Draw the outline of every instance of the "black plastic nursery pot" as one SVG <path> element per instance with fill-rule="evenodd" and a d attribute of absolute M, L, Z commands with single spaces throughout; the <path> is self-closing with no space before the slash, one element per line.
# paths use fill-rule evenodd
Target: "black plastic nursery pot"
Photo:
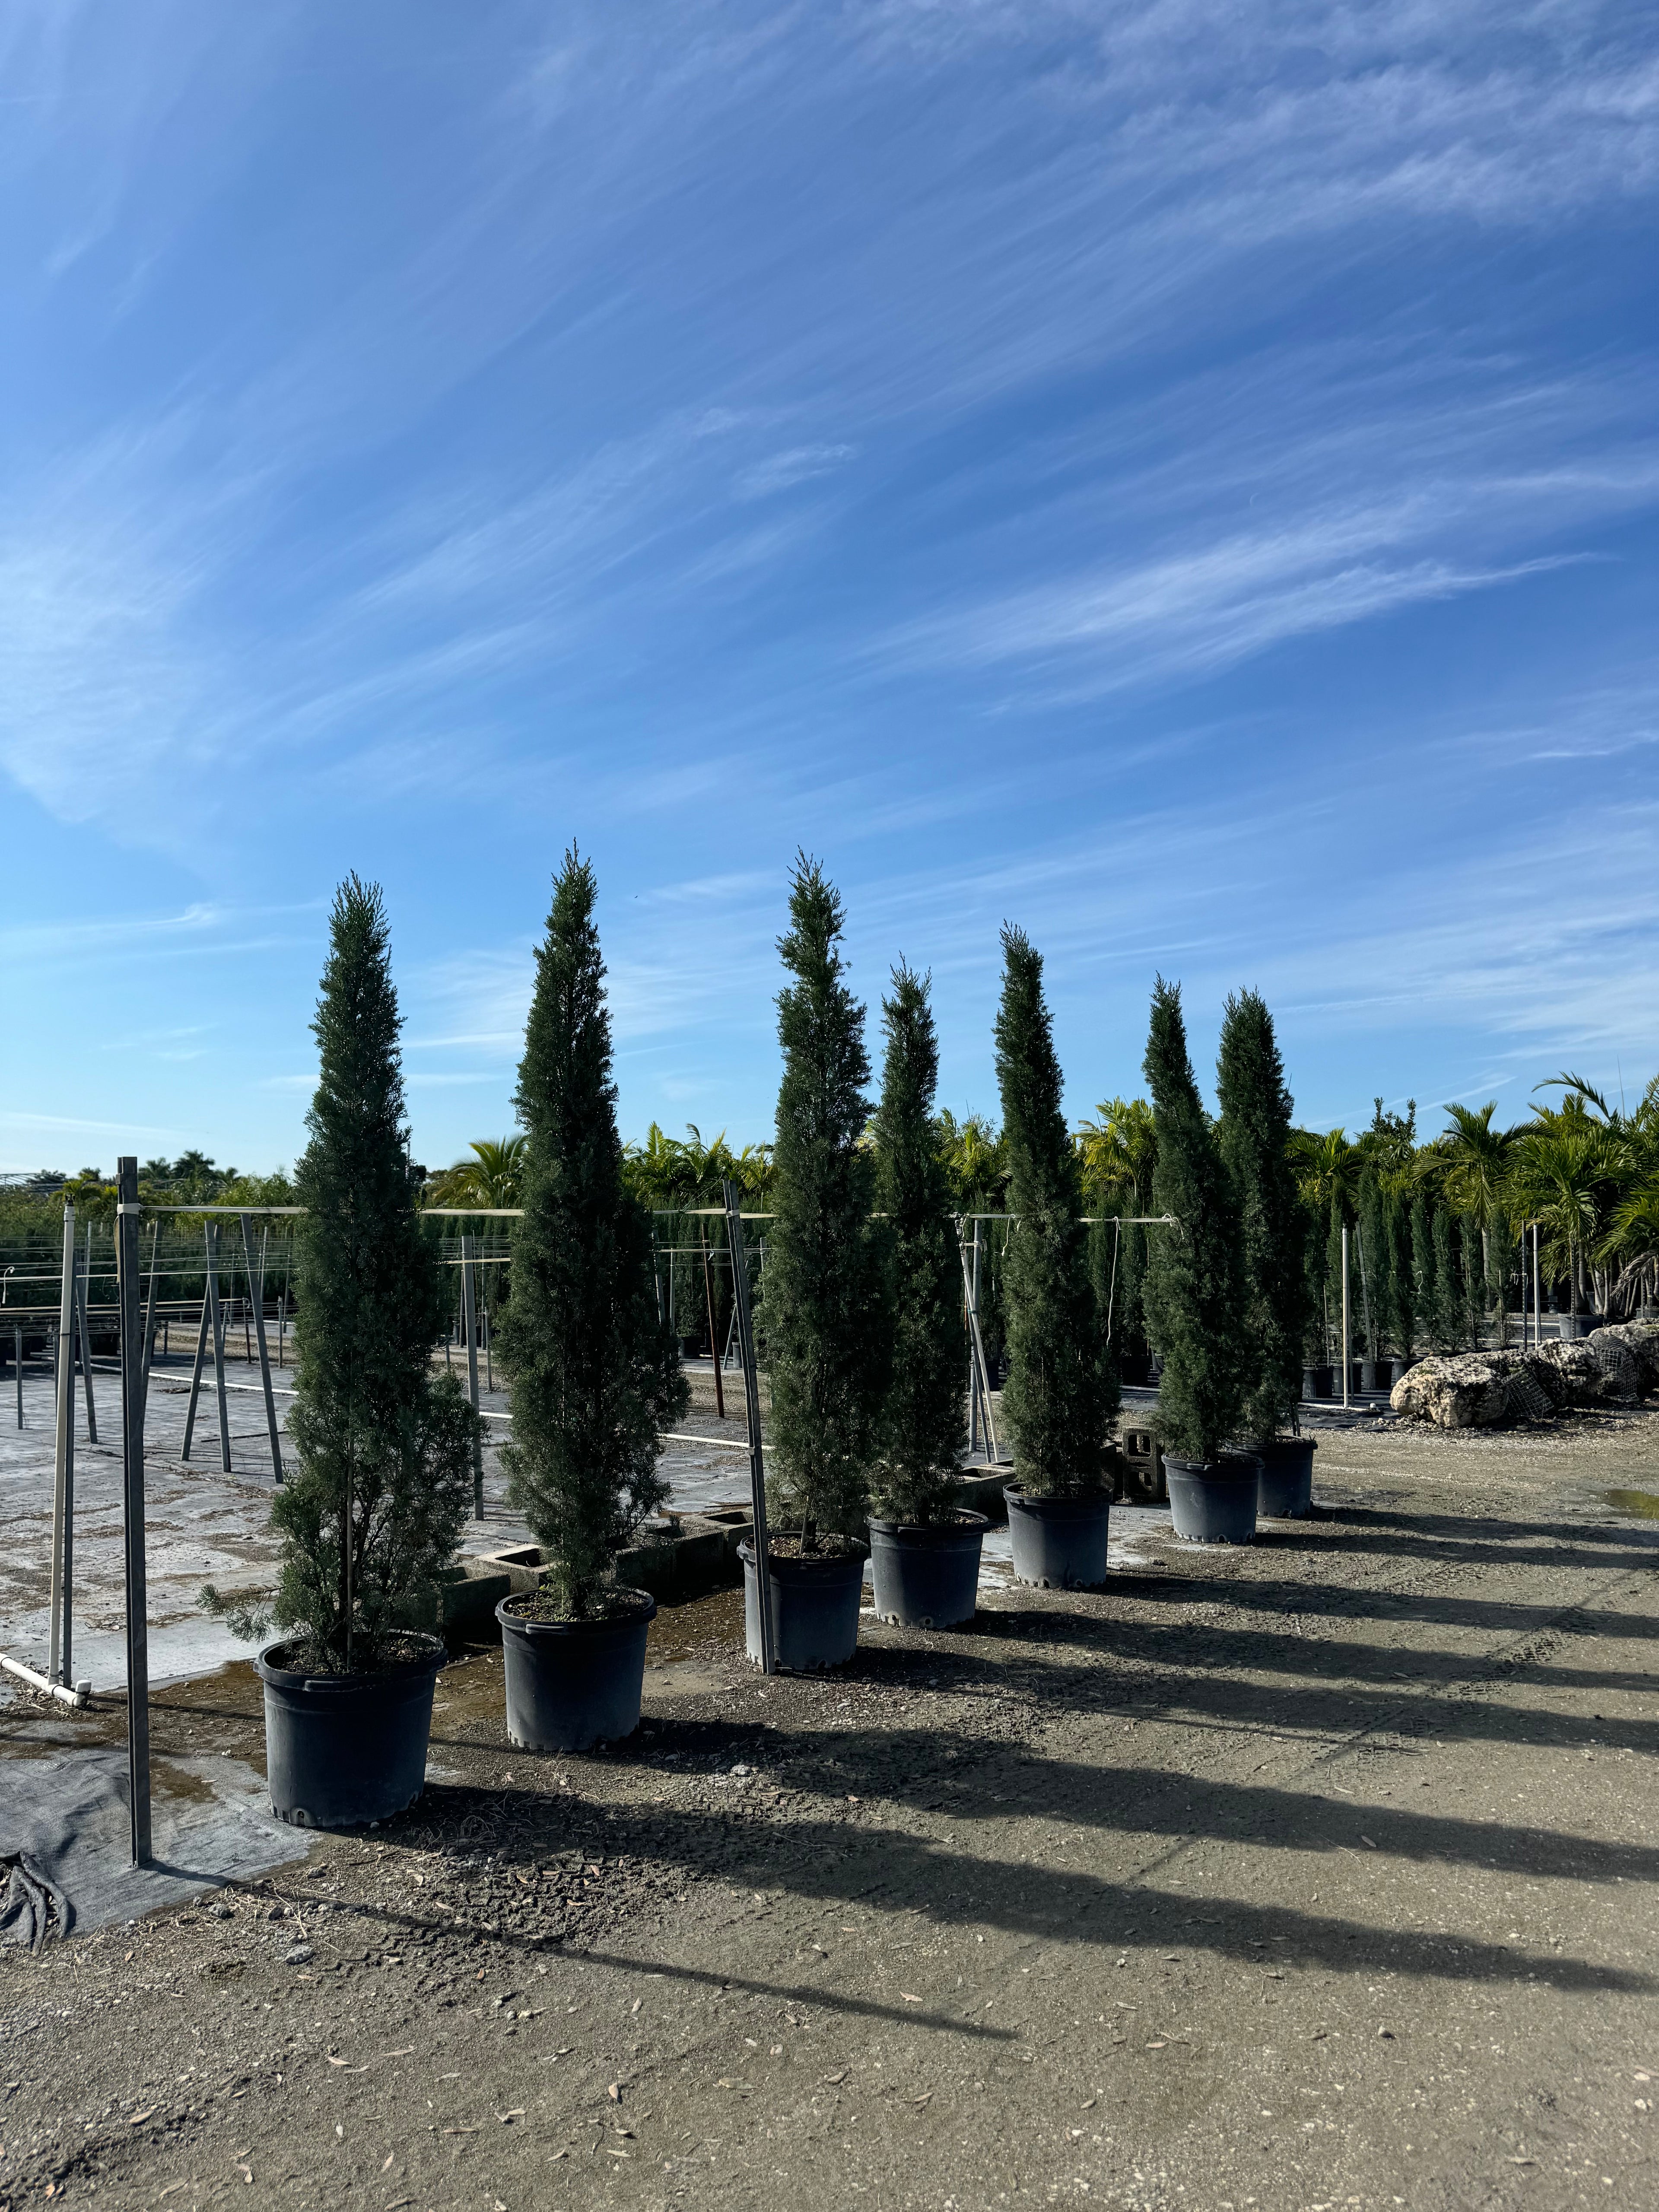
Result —
<path fill-rule="evenodd" d="M 529 1618 L 534 1596 L 514 1596 L 498 1602 L 495 1613 L 501 1629 L 507 1734 L 513 1745 L 531 1751 L 580 1751 L 601 1741 L 617 1741 L 631 1735 L 639 1723 L 647 1633 L 657 1608 L 655 1599 L 645 1591 L 626 1588 L 614 1593 L 617 1608 L 603 1620 L 568 1621 Z"/>
<path fill-rule="evenodd" d="M 971 1620 L 975 1610 L 982 1540 L 988 1516 L 962 1509 L 950 1521 L 927 1524 L 901 1522 L 872 1517 L 869 1522 L 875 1611 L 880 1620 L 895 1625 L 927 1629 L 944 1629 Z"/>
<path fill-rule="evenodd" d="M 780 1556 L 775 1550 L 769 1553 L 774 1657 L 778 1667 L 793 1671 L 817 1670 L 846 1664 L 856 1652 L 866 1546 L 855 1544 L 848 1548 L 807 1557 Z M 745 1637 L 748 1657 L 758 1664 L 763 1657 L 758 1582 L 752 1537 L 738 1547 L 744 1571 Z"/>
<path fill-rule="evenodd" d="M 1107 1581 L 1110 1499 L 1107 1495 L 1038 1497 L 1008 1486 L 1004 1488 L 1012 1543 L 1013 1572 L 1018 1581 L 1035 1587 L 1057 1589 L 1093 1589 Z"/>
<path fill-rule="evenodd" d="M 1224 1455 L 1215 1462 L 1193 1462 L 1165 1454 L 1165 1463 L 1175 1535 L 1189 1541 L 1212 1543 L 1248 1543 L 1253 1540 L 1256 1528 L 1260 1462 L 1255 1455 Z"/>
<path fill-rule="evenodd" d="M 435 1677 L 447 1656 L 439 1639 L 422 1638 L 411 1656 L 374 1672 L 343 1674 L 306 1674 L 283 1664 L 291 1650 L 284 1640 L 261 1650 L 254 1664 L 264 1685 L 268 1778 L 272 1809 L 279 1819 L 301 1828 L 347 1829 L 377 1823 L 405 1810 L 423 1789 Z"/>
<path fill-rule="evenodd" d="M 1257 1514 L 1259 1518 L 1304 1518 L 1311 1512 L 1311 1490 L 1316 1440 L 1309 1436 L 1274 1440 L 1261 1446 L 1257 1455 L 1261 1465 L 1257 1484 Z"/>

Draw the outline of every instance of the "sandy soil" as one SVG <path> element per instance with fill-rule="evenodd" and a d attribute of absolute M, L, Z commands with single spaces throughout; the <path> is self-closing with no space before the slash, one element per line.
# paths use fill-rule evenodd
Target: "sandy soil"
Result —
<path fill-rule="evenodd" d="M 740 1662 L 735 1595 L 659 1615 L 641 1734 L 608 1757 L 538 1759 L 505 1745 L 498 1652 L 471 1654 L 441 1678 L 427 1796 L 386 1831 L 316 1841 L 268 1881 L 0 1966 L 0 2203 L 438 2207 L 911 2206 L 958 2212 L 1053 2199 L 1206 2212 L 1659 2203 L 1659 1837 L 1655 1808 L 1659 1526 L 1627 1492 L 1659 1492 L 1659 1416 L 1644 1413 L 1519 1437 L 1449 1439 L 1387 1429 L 1326 1436 L 1319 1456 L 1320 1517 L 1237 1553 L 1189 1553 L 1161 1538 L 1096 1597 L 996 1589 L 970 1632 L 927 1638 L 875 1627 L 845 1678 L 762 1683 Z M 164 1693 L 154 1718 L 160 1756 L 259 1758 L 258 1686 L 240 1665 Z M 119 1732 L 108 1703 L 70 1728 Z"/>

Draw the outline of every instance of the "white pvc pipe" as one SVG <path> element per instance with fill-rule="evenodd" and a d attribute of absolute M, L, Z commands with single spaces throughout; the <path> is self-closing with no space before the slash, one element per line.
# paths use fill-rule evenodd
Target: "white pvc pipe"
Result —
<path fill-rule="evenodd" d="M 0 1654 L 0 1666 L 39 1692 L 76 1707 L 83 1707 L 88 1701 L 91 1687 L 89 1680 L 72 1686 L 53 1682 L 34 1670 L 3 1654 Z"/>

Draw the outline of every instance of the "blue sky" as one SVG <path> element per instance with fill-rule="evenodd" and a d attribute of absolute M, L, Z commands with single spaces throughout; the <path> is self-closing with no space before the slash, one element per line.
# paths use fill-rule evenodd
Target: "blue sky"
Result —
<path fill-rule="evenodd" d="M 392 913 L 417 1155 L 436 1163 L 506 1126 L 531 962 L 558 854 L 574 836 L 599 867 L 624 1122 L 767 1134 L 778 1073 L 771 1004 L 790 855 L 805 844 L 844 890 L 855 983 L 874 1001 L 897 955 L 933 970 L 946 1103 L 995 1110 L 990 1036 L 1005 916 L 1044 950 L 1072 1112 L 1136 1087 L 1154 972 L 1180 977 L 1206 1072 L 1225 992 L 1251 983 L 1274 1007 L 1302 1117 L 1353 1126 L 1372 1099 L 1499 1098 L 1506 1119 L 1561 1065 L 1633 1089 L 1659 1064 L 1655 208 L 1659 194 L 1659 52 L 1648 12 L 1625 7 L 926 0 L 655 7 L 15 0 L 0 18 L 0 1165 L 73 1167 L 196 1145 L 246 1167 L 293 1159 L 312 1078 L 309 1021 L 332 885 L 349 868 L 383 882 Z"/>

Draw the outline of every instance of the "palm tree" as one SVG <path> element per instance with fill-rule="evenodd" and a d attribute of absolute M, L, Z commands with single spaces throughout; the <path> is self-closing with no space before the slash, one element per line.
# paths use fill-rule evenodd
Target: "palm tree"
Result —
<path fill-rule="evenodd" d="M 1585 1285 L 1586 1255 L 1604 1233 L 1616 1187 L 1617 1153 L 1607 1127 L 1582 1109 L 1570 1106 L 1559 1113 L 1540 1109 L 1533 1124 L 1520 1133 L 1514 1149 L 1514 1165 L 1505 1186 L 1507 1205 L 1514 1218 L 1536 1221 L 1544 1236 L 1542 1257 L 1553 1273 L 1567 1277 L 1571 1312 L 1577 1313 Z"/>
<path fill-rule="evenodd" d="M 1300 1128 L 1291 1131 L 1289 1146 L 1301 1197 L 1321 1218 L 1328 1216 L 1334 1200 L 1343 1216 L 1352 1219 L 1358 1202 L 1359 1183 L 1365 1163 L 1364 1150 L 1346 1139 L 1345 1131 L 1339 1127 L 1322 1134 Z"/>
<path fill-rule="evenodd" d="M 520 1206 L 526 1139 L 522 1133 L 494 1140 L 477 1140 L 468 1147 L 474 1158 L 459 1161 L 435 1178 L 430 1189 L 430 1204 L 445 1207 L 512 1208 Z"/>
<path fill-rule="evenodd" d="M 1494 1277 L 1490 1240 L 1502 1228 L 1497 1280 L 1500 1339 L 1507 1339 L 1508 1192 L 1519 1132 L 1492 1127 L 1498 1102 L 1489 1102 L 1477 1112 L 1463 1104 L 1448 1103 L 1444 1108 L 1450 1125 L 1417 1156 L 1417 1178 L 1437 1178 L 1447 1205 L 1478 1225 L 1481 1241 L 1482 1275 L 1489 1285 Z"/>
<path fill-rule="evenodd" d="M 1097 1105 L 1097 1120 L 1082 1120 L 1073 1135 L 1087 1201 L 1104 1204 L 1109 1210 L 1144 1213 L 1149 1202 L 1157 1151 L 1156 1127 L 1151 1104 L 1142 1097 L 1129 1101 L 1116 1097 Z"/>

